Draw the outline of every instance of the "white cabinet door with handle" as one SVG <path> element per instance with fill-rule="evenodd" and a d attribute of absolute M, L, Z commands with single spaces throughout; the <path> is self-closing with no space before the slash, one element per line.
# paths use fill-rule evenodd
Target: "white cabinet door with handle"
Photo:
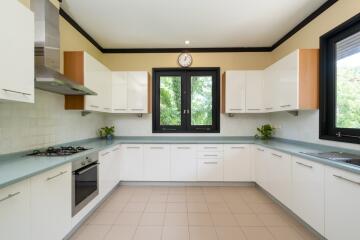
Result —
<path fill-rule="evenodd" d="M 329 240 L 337 240 L 341 239 L 352 240 L 356 240 L 360 239 L 360 232 L 359 228 L 360 216 L 360 207 L 359 203 L 360 199 L 360 175 L 352 173 L 330 167 L 326 167 L 325 170 L 325 237 Z"/>
<path fill-rule="evenodd" d="M 259 113 L 263 112 L 264 107 L 263 104 L 263 79 L 264 71 L 246 71 L 246 112 L 251 113 Z"/>
<path fill-rule="evenodd" d="M 127 72 L 127 103 L 128 111 L 131 113 L 147 113 L 148 111 L 148 73 L 144 71 L 133 71 L 131 72 Z"/>
<path fill-rule="evenodd" d="M 224 147 L 224 181 L 251 181 L 251 163 L 249 153 L 249 146 L 245 144 L 225 144 Z"/>
<path fill-rule="evenodd" d="M 127 102 L 127 72 L 122 71 L 112 72 L 112 107 L 113 113 L 125 113 L 128 111 Z"/>
<path fill-rule="evenodd" d="M 171 173 L 171 181 L 197 181 L 197 161 L 196 154 L 197 156 L 196 146 L 189 144 L 184 145 L 180 145 L 174 144 L 176 145 L 171 145 L 171 155 L 170 159 Z"/>
<path fill-rule="evenodd" d="M 225 112 L 228 113 L 241 113 L 245 112 L 246 90 L 246 71 L 226 71 L 225 86 Z"/>
<path fill-rule="evenodd" d="M 24 180 L 24 181 L 17 183 L 4 188 L 0 189 L 0 238 L 5 240 L 20 240 L 29 239 L 31 231 L 30 226 L 31 221 L 30 218 L 30 180 Z"/>
<path fill-rule="evenodd" d="M 144 160 L 143 157 L 143 145 L 137 144 L 124 144 L 122 145 L 121 146 L 121 160 L 122 180 L 127 181 L 142 181 L 143 179 Z"/>
<path fill-rule="evenodd" d="M 106 149 L 104 150 L 99 152 L 99 164 L 100 162 L 99 169 L 99 192 L 100 198 L 105 197 L 111 190 L 113 186 L 113 173 L 115 166 L 113 166 L 113 153 L 110 149 Z"/>
<path fill-rule="evenodd" d="M 325 201 L 324 196 L 324 187 L 325 167 L 321 164 L 292 156 L 293 185 L 292 189 L 293 193 L 293 212 L 295 213 L 312 227 L 321 234 L 324 235 L 324 203 Z"/>
<path fill-rule="evenodd" d="M 0 27 L 2 32 L 0 40 L 0 48 L 1 52 L 0 63 L 1 72 L 0 91 L 0 99 L 21 102 L 34 103 L 34 21 L 34 13 L 18 1 L 2 1 L 2 20 L 0 23 Z"/>
<path fill-rule="evenodd" d="M 72 207 L 71 192 L 72 187 L 71 176 L 72 172 L 71 164 L 66 164 L 31 178 L 31 221 L 32 239 L 41 240 L 62 240 L 70 230 L 71 224 L 71 205 Z"/>
<path fill-rule="evenodd" d="M 161 144 L 155 144 L 153 145 L 144 145 L 144 180 L 151 181 L 170 181 L 170 146 Z"/>

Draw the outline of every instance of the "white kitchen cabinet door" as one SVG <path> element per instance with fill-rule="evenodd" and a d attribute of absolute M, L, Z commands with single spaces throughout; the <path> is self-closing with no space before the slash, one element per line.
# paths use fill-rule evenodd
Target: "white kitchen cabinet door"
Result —
<path fill-rule="evenodd" d="M 254 146 L 255 164 L 254 171 L 255 179 L 256 183 L 266 190 L 268 190 L 269 179 L 267 166 L 269 162 L 268 159 L 267 161 L 268 157 L 267 149 L 262 147 L 256 146 Z"/>
<path fill-rule="evenodd" d="M 112 161 L 113 167 L 112 171 L 113 175 L 112 176 L 112 180 L 113 186 L 116 186 L 121 180 L 122 176 L 121 161 L 122 161 L 121 154 L 121 145 L 117 145 L 111 149 L 112 153 Z"/>
<path fill-rule="evenodd" d="M 125 113 L 128 111 L 127 104 L 127 72 L 122 71 L 120 72 L 113 72 L 112 75 L 112 107 L 113 113 Z"/>
<path fill-rule="evenodd" d="M 71 164 L 67 164 L 38 175 L 31 178 L 31 221 L 32 239 L 41 240 L 62 240 L 70 230 L 71 224 L 71 212 L 72 200 L 71 196 L 72 182 Z"/>
<path fill-rule="evenodd" d="M 30 183 L 29 179 L 24 181 L 20 182 L 1 189 L 0 190 L 0 238 L 5 240 L 21 240 L 28 239 L 31 233 L 30 224 L 31 223 L 30 216 Z"/>
<path fill-rule="evenodd" d="M 2 32 L 0 42 L 1 55 L 0 60 L 1 77 L 0 86 L 0 100 L 6 100 L 31 103 L 34 103 L 34 21 L 34 13 L 31 11 L 18 1 L 2 1 L 2 20 L 0 23 L 0 27 Z"/>
<path fill-rule="evenodd" d="M 264 111 L 267 112 L 272 112 L 277 111 L 276 105 L 277 97 L 275 91 L 276 93 L 276 81 L 277 71 L 273 65 L 272 65 L 265 69 L 264 72 L 264 84 L 263 89 L 264 107 Z"/>
<path fill-rule="evenodd" d="M 109 86 L 109 82 L 111 82 L 111 78 L 112 76 L 110 70 L 105 66 L 86 52 L 84 52 L 84 85 L 98 94 L 94 96 L 85 96 L 85 110 L 102 112 L 109 111 L 104 108 L 109 108 L 108 99 L 111 99 L 111 94 Z"/>
<path fill-rule="evenodd" d="M 259 113 L 263 112 L 264 108 L 263 99 L 263 72 L 265 71 L 246 71 L 246 112 L 251 113 Z"/>
<path fill-rule="evenodd" d="M 144 180 L 149 181 L 170 181 L 170 145 L 155 144 L 157 145 L 144 145 Z"/>
<path fill-rule="evenodd" d="M 329 240 L 356 240 L 360 239 L 360 232 L 359 228 L 360 216 L 360 207 L 359 203 L 360 197 L 360 176 L 352 173 L 330 167 L 326 167 L 325 170 L 325 237 Z"/>
<path fill-rule="evenodd" d="M 110 149 L 106 149 L 104 150 L 99 152 L 99 194 L 101 198 L 107 195 L 111 190 L 113 186 L 113 170 L 114 172 L 113 159 L 112 150 Z"/>
<path fill-rule="evenodd" d="M 106 68 L 105 68 L 101 75 L 102 76 L 100 79 L 103 89 L 101 99 L 103 107 L 102 111 L 104 112 L 111 113 L 113 108 L 112 105 L 112 95 L 113 91 L 112 80 L 112 74 L 110 70 Z"/>
<path fill-rule="evenodd" d="M 127 104 L 128 110 L 132 113 L 148 113 L 148 73 L 144 71 L 133 71 L 131 72 L 127 72 Z"/>
<path fill-rule="evenodd" d="M 250 150 L 248 145 L 240 144 L 225 144 L 224 147 L 224 181 L 247 181 L 245 182 L 251 181 L 251 163 L 249 153 L 249 149 Z"/>
<path fill-rule="evenodd" d="M 198 181 L 222 181 L 224 180 L 223 175 L 223 159 L 218 159 L 205 158 L 201 159 L 198 159 Z"/>
<path fill-rule="evenodd" d="M 293 212 L 297 214 L 300 218 L 306 222 L 318 232 L 324 236 L 324 201 L 325 203 L 324 194 L 324 187 L 325 167 L 321 164 L 310 161 L 296 157 L 292 157 L 293 181 L 293 188 L 292 186 L 293 194 Z"/>
<path fill-rule="evenodd" d="M 196 157 L 197 153 L 195 145 L 171 145 L 171 155 L 170 159 L 171 173 L 171 181 L 197 181 L 197 159 Z"/>
<path fill-rule="evenodd" d="M 299 108 L 298 104 L 299 94 L 299 50 L 297 50 L 278 61 L 275 65 L 279 72 L 278 79 L 276 79 L 277 83 L 278 90 L 277 94 L 278 98 L 278 106 L 281 111 L 295 110 Z"/>
<path fill-rule="evenodd" d="M 144 167 L 143 154 L 143 145 L 133 144 L 125 144 L 121 146 L 121 156 L 122 160 L 121 162 L 122 176 L 122 180 L 127 181 L 142 181 L 143 179 L 143 171 Z"/>
<path fill-rule="evenodd" d="M 292 163 L 290 155 L 273 150 L 269 150 L 269 154 L 267 168 L 269 179 L 269 192 L 276 198 L 286 206 L 292 209 Z"/>
<path fill-rule="evenodd" d="M 246 90 L 246 72 L 244 71 L 226 71 L 225 86 L 225 112 L 228 113 L 243 113 L 245 112 Z"/>

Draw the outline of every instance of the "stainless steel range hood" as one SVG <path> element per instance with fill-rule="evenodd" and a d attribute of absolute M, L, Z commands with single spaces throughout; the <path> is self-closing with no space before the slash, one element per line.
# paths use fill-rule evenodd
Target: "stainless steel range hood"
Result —
<path fill-rule="evenodd" d="M 82 85 L 78 84 L 60 73 L 60 43 L 59 20 L 59 10 L 48 0 L 31 0 L 31 8 L 35 14 L 35 87 L 39 89 L 65 95 L 96 95 L 96 93 Z"/>

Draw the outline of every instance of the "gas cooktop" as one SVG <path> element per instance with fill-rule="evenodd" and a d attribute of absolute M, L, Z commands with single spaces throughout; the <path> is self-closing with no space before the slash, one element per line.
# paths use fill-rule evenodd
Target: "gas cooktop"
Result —
<path fill-rule="evenodd" d="M 88 150 L 90 149 L 78 146 L 77 147 L 71 146 L 62 146 L 60 147 L 50 147 L 45 150 L 35 150 L 31 153 L 26 155 L 29 156 L 45 156 L 50 157 L 63 156 L 67 156 L 71 155 Z"/>

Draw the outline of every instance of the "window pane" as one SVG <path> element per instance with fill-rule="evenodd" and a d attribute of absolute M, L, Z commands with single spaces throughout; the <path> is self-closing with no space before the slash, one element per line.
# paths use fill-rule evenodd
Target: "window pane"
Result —
<path fill-rule="evenodd" d="M 360 128 L 360 32 L 340 41 L 336 45 L 336 54 L 337 58 L 336 69 L 336 128 Z"/>
<path fill-rule="evenodd" d="M 180 126 L 181 124 L 181 76 L 161 76 L 160 79 L 160 125 L 167 126 Z"/>
<path fill-rule="evenodd" d="M 191 125 L 212 125 L 212 76 L 192 76 L 191 79 Z"/>

